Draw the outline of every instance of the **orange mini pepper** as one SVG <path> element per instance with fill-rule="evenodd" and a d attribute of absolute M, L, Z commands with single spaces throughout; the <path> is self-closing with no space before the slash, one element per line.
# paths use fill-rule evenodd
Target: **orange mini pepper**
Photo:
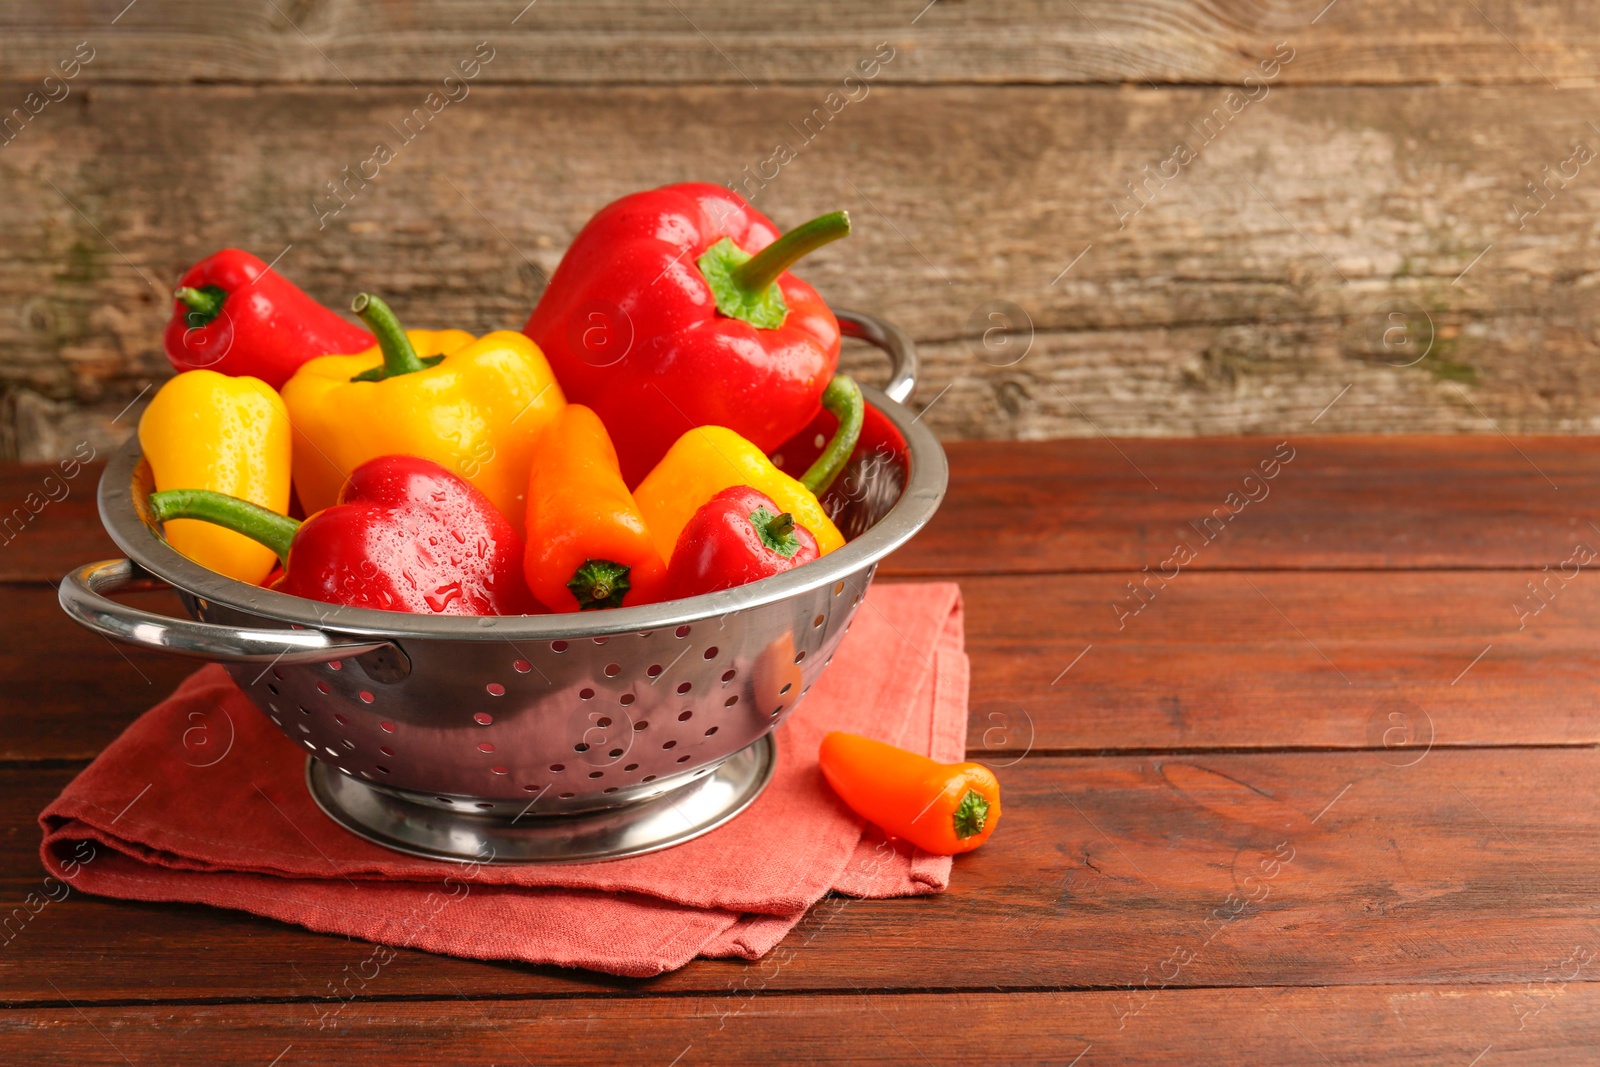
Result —
<path fill-rule="evenodd" d="M 534 449 L 527 492 L 525 577 L 536 598 L 556 613 L 650 603 L 660 598 L 666 568 L 637 504 L 622 479 L 617 453 L 604 426 L 592 409 L 582 405 L 566 405 L 543 431 Z"/>
<path fill-rule="evenodd" d="M 842 732 L 831 732 L 824 737 L 819 752 L 819 766 L 832 788 L 851 809 L 892 836 L 904 838 L 928 853 L 947 855 L 973 850 L 986 841 L 999 821 L 1001 810 L 998 781 L 988 768 L 973 762 L 947 764 L 885 743 Z"/>

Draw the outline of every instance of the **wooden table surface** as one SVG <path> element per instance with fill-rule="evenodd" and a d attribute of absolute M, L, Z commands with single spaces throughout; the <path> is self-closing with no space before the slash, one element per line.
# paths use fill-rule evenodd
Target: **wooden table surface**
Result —
<path fill-rule="evenodd" d="M 19 1063 L 615 1063 L 653 1067 L 816 1060 L 855 1063 L 1367 1063 L 1473 1065 L 1593 1063 L 1600 1054 L 1600 796 L 1595 789 L 1600 578 L 1589 575 L 1600 541 L 1600 440 L 1485 436 L 1255 438 L 952 444 L 952 493 L 932 527 L 885 566 L 882 579 L 956 578 L 964 589 L 972 670 L 970 753 L 998 769 L 1006 819 L 983 850 L 957 859 L 950 890 L 934 898 L 825 902 L 788 938 L 788 962 L 701 961 L 652 981 L 403 952 L 330 1029 L 318 1029 L 318 997 L 368 946 L 232 912 L 71 896 L 42 910 L 0 949 L 0 1060 Z M 94 517 L 91 470 L 0 549 L 0 663 L 2 912 L 41 884 L 36 813 L 136 715 L 171 689 L 193 664 L 113 647 L 62 616 L 51 583 L 71 565 L 113 554 Z M 41 486 L 44 467 L 0 468 L 0 500 L 7 508 Z"/>

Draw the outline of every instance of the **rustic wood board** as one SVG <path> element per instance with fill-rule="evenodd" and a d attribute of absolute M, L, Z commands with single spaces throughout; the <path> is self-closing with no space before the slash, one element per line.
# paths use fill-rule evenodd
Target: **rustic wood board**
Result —
<path fill-rule="evenodd" d="M 1600 797 L 1571 786 L 1600 770 L 1594 749 L 1436 750 L 1421 757 L 1387 752 L 1029 759 L 998 770 L 1008 804 L 1003 824 L 981 853 L 958 859 L 950 890 L 935 897 L 823 903 L 785 942 L 788 950 L 759 963 L 705 961 L 650 981 L 628 981 L 557 969 L 451 960 L 405 951 L 366 992 L 375 997 L 439 997 L 449 981 L 466 996 L 713 994 L 740 1000 L 751 994 L 862 989 L 963 991 L 1062 988 L 1193 987 L 1539 982 L 1577 946 L 1595 946 L 1600 869 L 1589 859 L 1600 842 Z M 175 999 L 329 997 L 326 985 L 367 955 L 367 946 L 237 914 L 178 906 L 133 905 L 74 894 L 41 910 L 0 953 L 0 1002 L 126 1002 Z M 0 884 L 11 907 L 42 881 L 32 816 L 73 773 L 63 770 L 16 770 L 6 777 Z M 314 1007 L 299 1002 L 284 1013 L 314 1021 Z"/>
<path fill-rule="evenodd" d="M 1484 1064 L 1589 1065 L 1600 1036 L 1600 991 L 1588 982 L 1572 982 L 1557 995 L 1520 985 L 1475 985 L 1452 989 L 1374 988 L 1185 990 L 1161 993 L 1139 1015 L 1126 1017 L 1128 994 L 1105 992 L 885 996 L 868 992 L 821 998 L 767 995 L 736 1016 L 721 998 L 677 997 L 618 1002 L 528 1000 L 365 1004 L 337 1029 L 319 1031 L 276 1005 L 38 1008 L 0 1014 L 0 1040 L 31 1065 L 125 1064 L 181 1055 L 189 1061 L 267 1063 L 276 1056 L 278 1067 L 330 1062 L 398 1065 L 461 1062 L 580 1064 L 598 1062 L 690 1065 L 813 1062 L 869 1066 L 892 1062 L 938 1064 L 1149 1065 L 1256 1062 L 1323 1067 L 1330 1063 L 1402 1062 L 1417 1067 L 1461 1067 L 1477 1055 Z"/>
<path fill-rule="evenodd" d="M 1568 432 L 1595 428 L 1596 321 L 1586 282 L 1597 267 L 1590 234 L 1600 191 L 1583 170 L 1535 215 L 1523 183 L 1570 158 L 1600 97 L 1541 84 L 1509 88 L 1279 87 L 1232 116 L 1221 88 L 883 86 L 825 127 L 754 201 L 786 225 L 840 205 L 855 212 L 857 235 L 808 262 L 806 274 L 836 304 L 868 309 L 904 324 L 923 345 L 926 421 L 949 438 L 1376 431 Z M 735 181 L 810 111 L 817 90 L 797 87 L 480 87 L 403 144 L 391 128 L 422 101 L 417 86 L 175 87 L 104 84 L 44 112 L 5 148 L 0 190 L 12 207 L 0 221 L 0 296 L 20 312 L 0 319 L 0 383 L 10 399 L 2 445 L 22 459 L 64 456 L 83 440 L 103 448 L 126 431 L 111 422 L 168 370 L 158 345 L 168 287 L 187 264 L 223 244 L 250 246 L 326 301 L 341 305 L 357 287 L 381 287 L 408 320 L 483 328 L 520 325 L 571 237 L 597 207 L 620 194 L 673 180 Z M 396 158 L 367 183 L 333 199 L 326 186 L 370 156 L 378 139 L 400 143 Z M 1202 145 L 1197 159 L 1149 187 L 1147 207 L 1123 186 L 1172 156 L 1178 138 Z M 867 377 L 882 373 L 876 357 L 854 351 L 845 363 Z M 1016 334 L 987 334 L 996 300 Z M 1199 131 L 1217 106 L 1227 119 L 1208 144 Z"/>
<path fill-rule="evenodd" d="M 1280 76 L 1286 81 L 1365 84 L 1434 82 L 1595 84 L 1592 54 L 1600 38 L 1600 22 L 1591 6 L 1566 0 L 1468 5 L 1426 0 L 1382 4 L 1366 0 L 1227 0 L 1199 5 L 1179 0 L 1086 0 L 1073 4 L 1017 0 L 981 5 L 916 0 L 887 4 L 781 2 L 752 5 L 723 0 L 649 6 L 609 0 L 579 6 L 495 0 L 460 3 L 246 2 L 217 5 L 195 0 L 129 5 L 123 0 L 11 6 L 0 18 L 0 66 L 20 74 L 45 73 L 84 39 L 100 50 L 81 76 L 85 80 L 314 82 L 343 85 L 438 81 L 485 39 L 496 47 L 497 57 L 478 77 L 485 82 L 546 83 L 712 82 L 760 86 L 799 81 L 835 84 L 880 41 L 890 41 L 900 54 L 878 77 L 885 82 L 1236 83 L 1280 42 L 1292 41 L 1301 54 Z"/>

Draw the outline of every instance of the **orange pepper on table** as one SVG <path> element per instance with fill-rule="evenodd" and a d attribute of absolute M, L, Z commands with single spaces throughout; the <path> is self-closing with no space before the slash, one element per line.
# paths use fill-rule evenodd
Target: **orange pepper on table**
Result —
<path fill-rule="evenodd" d="M 819 753 L 819 765 L 830 786 L 851 809 L 892 836 L 904 838 L 930 854 L 950 855 L 975 849 L 991 835 L 1001 814 L 998 780 L 988 768 L 974 762 L 943 764 L 923 755 L 860 736 L 836 731 L 824 736 Z"/>
<path fill-rule="evenodd" d="M 590 407 L 567 404 L 541 433 L 533 453 L 527 492 L 524 574 L 535 597 L 556 613 L 650 603 L 660 598 L 666 567 L 637 504 L 623 481 L 617 454 L 603 423 Z"/>

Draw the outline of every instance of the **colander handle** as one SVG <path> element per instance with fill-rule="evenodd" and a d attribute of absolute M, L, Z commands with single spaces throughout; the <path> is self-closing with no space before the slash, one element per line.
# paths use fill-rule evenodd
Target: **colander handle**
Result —
<path fill-rule="evenodd" d="M 221 661 L 295 664 L 321 662 L 392 647 L 388 641 L 342 641 L 317 629 L 291 630 L 245 628 L 165 616 L 134 608 L 110 599 L 107 594 L 134 588 L 161 587 L 164 583 L 143 573 L 127 559 L 111 559 L 88 564 L 68 573 L 59 586 L 59 602 L 66 613 L 85 627 L 114 640 L 161 651 Z"/>
<path fill-rule="evenodd" d="M 886 353 L 891 359 L 891 376 L 882 389 L 891 399 L 904 404 L 913 394 L 919 369 L 919 361 L 913 340 L 900 328 L 866 313 L 835 308 L 835 314 L 840 323 L 842 335 L 864 340 Z"/>

